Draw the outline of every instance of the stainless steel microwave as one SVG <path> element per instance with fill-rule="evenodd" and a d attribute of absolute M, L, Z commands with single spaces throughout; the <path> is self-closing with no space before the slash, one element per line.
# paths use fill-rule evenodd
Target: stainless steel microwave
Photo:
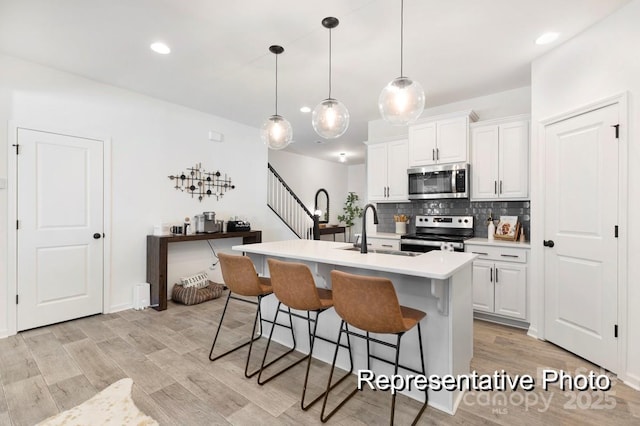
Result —
<path fill-rule="evenodd" d="M 414 200 L 454 198 L 469 198 L 469 164 L 465 163 L 452 163 L 454 164 L 434 165 L 408 169 L 408 183 L 409 199 Z"/>

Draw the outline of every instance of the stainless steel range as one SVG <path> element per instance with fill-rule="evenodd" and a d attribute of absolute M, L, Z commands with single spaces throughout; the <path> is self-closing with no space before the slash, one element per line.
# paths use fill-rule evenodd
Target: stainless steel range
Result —
<path fill-rule="evenodd" d="M 464 240 L 474 237 L 473 216 L 416 216 L 416 233 L 401 236 L 400 247 L 402 251 L 427 252 L 434 250 L 440 250 L 443 243 L 448 243 L 453 247 L 454 251 L 464 251 Z"/>

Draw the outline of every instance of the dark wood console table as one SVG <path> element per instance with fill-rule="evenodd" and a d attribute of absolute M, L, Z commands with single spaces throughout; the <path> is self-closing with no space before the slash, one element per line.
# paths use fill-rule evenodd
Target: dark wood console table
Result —
<path fill-rule="evenodd" d="M 319 228 L 319 235 L 333 235 L 333 241 L 336 241 L 336 234 L 343 234 L 344 240 L 346 243 L 346 230 L 345 226 L 328 226 L 323 228 Z"/>
<path fill-rule="evenodd" d="M 147 235 L 147 281 L 150 285 L 150 301 L 153 308 L 160 311 L 167 309 L 167 266 L 168 244 L 173 243 L 191 241 L 220 239 L 235 238 L 242 238 L 242 244 L 261 243 L 261 231 L 248 231 L 244 232 L 237 232 L 183 235 L 165 235 L 161 236 Z"/>

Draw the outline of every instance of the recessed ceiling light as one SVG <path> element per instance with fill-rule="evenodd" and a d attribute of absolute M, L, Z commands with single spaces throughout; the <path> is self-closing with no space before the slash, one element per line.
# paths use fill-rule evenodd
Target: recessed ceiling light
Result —
<path fill-rule="evenodd" d="M 554 32 L 546 32 L 537 38 L 535 42 L 536 44 L 541 45 L 548 44 L 554 41 L 558 38 L 559 34 L 560 33 Z"/>
<path fill-rule="evenodd" d="M 311 112 L 311 108 L 307 106 L 304 106 L 300 108 L 300 111 L 304 113 L 308 113 Z"/>
<path fill-rule="evenodd" d="M 346 154 L 346 152 L 345 154 L 344 152 L 339 154 L 339 161 L 343 163 L 347 161 Z"/>
<path fill-rule="evenodd" d="M 154 52 L 165 55 L 170 53 L 171 49 L 165 43 L 161 42 L 155 42 L 150 45 L 150 47 Z"/>

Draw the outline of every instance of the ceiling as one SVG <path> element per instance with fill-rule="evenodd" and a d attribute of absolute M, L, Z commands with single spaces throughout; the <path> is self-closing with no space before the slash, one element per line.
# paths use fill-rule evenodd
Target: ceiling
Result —
<path fill-rule="evenodd" d="M 279 0 L 0 0 L 0 52 L 236 121 L 258 129 L 275 108 L 275 56 L 268 51 L 269 44 L 281 44 L 286 50 L 278 59 L 278 112 L 292 123 L 295 141 L 286 150 L 337 162 L 340 151 L 348 154 L 348 164 L 364 163 L 364 144 L 367 139 L 367 121 L 380 119 L 376 101 L 382 88 L 400 73 L 400 0 L 327 0 L 317 1 Z M 627 0 L 405 0 L 404 73 L 423 84 L 427 108 L 530 85 L 530 61 L 621 7 Z M 351 123 L 346 133 L 336 140 L 322 140 L 311 127 L 311 114 L 299 112 L 301 106 L 313 107 L 328 96 L 329 31 L 321 26 L 322 18 L 335 15 L 341 22 L 332 32 L 332 96 L 343 102 L 350 111 Z M 541 47 L 533 42 L 544 31 L 555 31 L 561 34 L 557 42 Z M 162 39 L 173 49 L 171 55 L 159 55 L 148 49 L 151 43 Z M 257 130 L 255 143 L 261 143 Z"/>

